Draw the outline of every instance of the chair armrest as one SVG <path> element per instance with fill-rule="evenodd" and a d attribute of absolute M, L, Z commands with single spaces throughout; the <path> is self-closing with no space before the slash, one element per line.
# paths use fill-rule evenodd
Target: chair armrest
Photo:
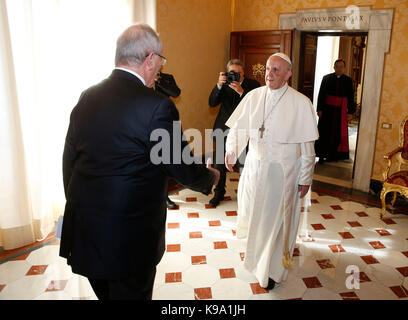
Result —
<path fill-rule="evenodd" d="M 403 147 L 399 147 L 394 150 L 390 152 L 385 154 L 384 157 L 385 159 L 389 159 L 397 153 L 403 150 Z"/>
<path fill-rule="evenodd" d="M 385 154 L 383 158 L 387 160 L 387 164 L 386 168 L 383 173 L 383 176 L 384 182 L 387 178 L 388 180 L 388 175 L 391 167 L 392 161 L 392 157 L 399 152 L 403 150 L 403 148 L 401 147 L 399 147 L 394 150 L 390 152 Z"/>

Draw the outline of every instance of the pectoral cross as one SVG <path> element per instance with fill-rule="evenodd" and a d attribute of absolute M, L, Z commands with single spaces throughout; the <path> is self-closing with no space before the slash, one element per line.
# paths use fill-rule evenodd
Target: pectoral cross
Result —
<path fill-rule="evenodd" d="M 260 137 L 261 138 L 263 138 L 263 134 L 265 130 L 264 124 L 263 123 L 260 129 L 259 127 Z"/>

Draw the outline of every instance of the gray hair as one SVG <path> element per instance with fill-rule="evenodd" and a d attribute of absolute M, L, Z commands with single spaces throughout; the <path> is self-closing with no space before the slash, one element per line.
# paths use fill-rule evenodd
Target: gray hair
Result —
<path fill-rule="evenodd" d="M 228 68 L 232 65 L 238 65 L 242 67 L 244 70 L 244 64 L 241 60 L 237 59 L 232 59 L 228 61 L 227 65 L 227 69 L 230 69 Z"/>
<path fill-rule="evenodd" d="M 135 66 L 140 66 L 148 55 L 152 52 L 157 54 L 162 52 L 162 44 L 156 31 L 146 24 L 138 24 L 129 27 L 121 34 L 117 40 L 115 59 L 115 65 Z"/>

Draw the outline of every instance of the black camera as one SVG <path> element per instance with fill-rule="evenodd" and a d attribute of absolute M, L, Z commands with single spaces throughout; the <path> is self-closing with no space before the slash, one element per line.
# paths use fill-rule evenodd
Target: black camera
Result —
<path fill-rule="evenodd" d="M 228 72 L 224 74 L 226 77 L 226 84 L 228 85 L 233 82 L 236 81 L 240 82 L 240 73 L 234 72 L 235 71 L 232 71 Z"/>
<path fill-rule="evenodd" d="M 158 78 L 159 79 L 155 80 L 155 87 L 158 92 L 160 92 L 168 97 L 170 97 L 170 96 L 175 98 L 179 96 L 181 92 L 180 88 L 177 85 L 174 78 L 171 74 L 168 74 L 161 72 L 158 74 Z"/>

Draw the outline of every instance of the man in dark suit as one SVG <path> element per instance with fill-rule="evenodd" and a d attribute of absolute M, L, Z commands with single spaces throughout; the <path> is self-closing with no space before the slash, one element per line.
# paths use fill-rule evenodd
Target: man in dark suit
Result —
<path fill-rule="evenodd" d="M 334 68 L 335 72 L 325 75 L 322 80 L 318 96 L 317 111 L 319 118 L 318 124 L 319 138 L 315 143 L 315 148 L 316 154 L 319 158 L 319 163 L 322 164 L 326 161 L 333 161 L 349 159 L 348 126 L 348 120 L 350 120 L 356 108 L 354 96 L 353 82 L 351 78 L 344 74 L 346 65 L 344 59 L 339 59 L 335 61 Z"/>
<path fill-rule="evenodd" d="M 223 149 L 216 145 L 216 152 L 222 150 L 223 154 L 215 157 L 220 160 L 225 158 L 225 145 L 228 128 L 225 123 L 246 94 L 250 91 L 260 86 L 259 81 L 244 77 L 244 65 L 239 59 L 232 59 L 227 64 L 227 72 L 229 73 L 233 71 L 239 74 L 239 81 L 227 81 L 227 77 L 225 72 L 220 72 L 217 84 L 210 93 L 209 102 L 210 107 L 215 107 L 221 104 L 220 108 L 213 127 L 214 132 L 220 133 L 220 129 L 224 134 Z M 225 187 L 227 170 L 223 162 L 219 164 L 217 160 L 215 167 L 220 171 L 220 178 L 218 183 L 214 190 L 214 197 L 209 201 L 210 206 L 215 207 L 223 200 L 226 192 Z"/>
<path fill-rule="evenodd" d="M 108 78 L 83 92 L 71 115 L 63 156 L 63 173 L 66 202 L 59 255 L 66 258 L 74 273 L 88 277 L 91 285 L 99 299 L 151 299 L 156 267 L 165 252 L 165 228 L 166 218 L 167 176 L 171 176 L 187 187 L 208 195 L 219 177 L 218 171 L 208 166 L 195 164 L 173 163 L 173 159 L 181 155 L 170 153 L 170 163 L 153 164 L 151 155 L 154 144 L 150 134 L 156 130 L 169 132 L 170 150 L 173 150 L 173 121 L 179 121 L 178 111 L 170 99 L 152 89 L 155 77 L 165 60 L 162 54 L 162 44 L 156 32 L 147 25 L 140 24 L 127 28 L 118 39 L 115 60 L 116 68 Z M 188 148 L 187 142 L 183 144 L 174 149 Z"/>

